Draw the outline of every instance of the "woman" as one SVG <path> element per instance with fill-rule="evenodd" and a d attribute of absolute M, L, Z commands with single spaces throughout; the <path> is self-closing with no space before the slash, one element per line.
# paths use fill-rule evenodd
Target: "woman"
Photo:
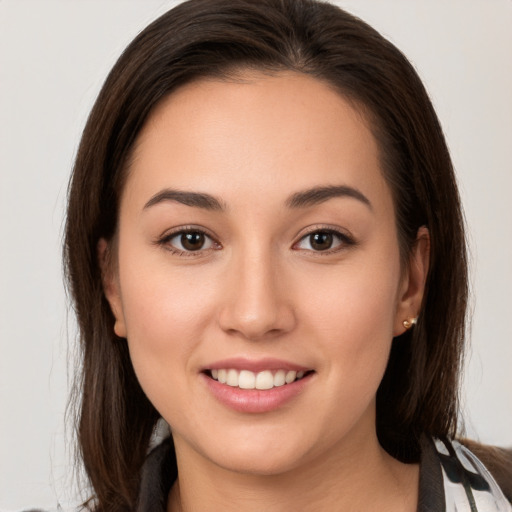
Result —
<path fill-rule="evenodd" d="M 67 269 L 80 327 L 83 355 L 78 435 L 81 454 L 95 494 L 89 505 L 94 510 L 343 510 L 510 510 L 510 505 L 493 477 L 472 453 L 456 442 L 458 375 L 463 343 L 467 290 L 465 243 L 460 203 L 450 159 L 438 120 L 419 78 L 401 53 L 366 24 L 331 5 L 302 0 L 192 0 L 173 9 L 145 29 L 124 52 L 107 79 L 85 128 L 70 187 L 66 240 Z M 172 435 L 147 455 L 160 416 L 169 424 Z M 497 478 L 504 487 L 505 455 L 496 454 Z"/>

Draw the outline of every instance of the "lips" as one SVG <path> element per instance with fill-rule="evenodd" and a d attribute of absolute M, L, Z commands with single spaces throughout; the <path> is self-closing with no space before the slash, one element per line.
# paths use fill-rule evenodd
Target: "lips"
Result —
<path fill-rule="evenodd" d="M 236 411 L 246 413 L 261 413 L 268 412 L 278 409 L 302 393 L 315 372 L 311 369 L 281 360 L 269 359 L 255 361 L 243 359 L 230 359 L 211 364 L 208 368 L 204 368 L 201 374 L 210 392 L 223 404 Z"/>

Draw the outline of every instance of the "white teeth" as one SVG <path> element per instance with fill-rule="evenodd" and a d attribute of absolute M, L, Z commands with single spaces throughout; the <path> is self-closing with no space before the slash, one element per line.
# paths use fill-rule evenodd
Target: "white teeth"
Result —
<path fill-rule="evenodd" d="M 266 390 L 285 385 L 300 379 L 305 375 L 305 371 L 295 371 L 291 370 L 287 371 L 282 369 L 278 370 L 274 373 L 268 369 L 257 373 L 247 370 L 238 371 L 234 369 L 211 369 L 211 377 L 221 383 L 233 387 L 238 387 L 242 389 L 251 389 Z"/>
<path fill-rule="evenodd" d="M 297 375 L 297 372 L 293 371 L 288 371 L 285 377 L 285 381 L 288 385 L 289 384 L 295 380 Z"/>
<path fill-rule="evenodd" d="M 255 385 L 256 389 L 262 390 L 271 389 L 273 386 L 273 376 L 271 372 L 271 371 L 266 370 L 268 371 L 263 371 L 258 373 L 256 377 L 256 383 Z"/>
<path fill-rule="evenodd" d="M 238 373 L 235 369 L 230 369 L 227 371 L 227 375 L 226 384 L 233 387 L 238 387 L 239 380 L 238 377 Z"/>
<path fill-rule="evenodd" d="M 255 388 L 256 378 L 255 374 L 253 372 L 245 370 L 242 370 L 239 375 L 239 387 L 242 389 L 253 389 Z"/>
<path fill-rule="evenodd" d="M 278 387 L 284 385 L 286 381 L 285 382 L 286 372 L 283 370 L 278 370 L 274 376 L 273 382 L 274 386 Z"/>

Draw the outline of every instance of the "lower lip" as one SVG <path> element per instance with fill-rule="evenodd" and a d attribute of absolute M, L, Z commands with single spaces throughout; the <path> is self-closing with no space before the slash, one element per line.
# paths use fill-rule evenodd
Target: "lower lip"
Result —
<path fill-rule="evenodd" d="M 279 409 L 299 395 L 309 383 L 314 373 L 310 373 L 300 379 L 289 384 L 272 388 L 268 390 L 246 390 L 220 383 L 205 374 L 201 374 L 204 379 L 207 386 L 216 399 L 231 409 L 243 413 L 261 413 L 270 412 Z"/>

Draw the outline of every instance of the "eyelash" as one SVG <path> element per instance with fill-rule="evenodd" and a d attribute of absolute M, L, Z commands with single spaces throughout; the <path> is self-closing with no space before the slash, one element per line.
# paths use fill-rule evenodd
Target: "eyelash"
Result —
<path fill-rule="evenodd" d="M 213 250 L 218 250 L 222 248 L 221 244 L 214 239 L 209 233 L 200 228 L 191 226 L 189 227 L 182 227 L 164 235 L 156 241 L 156 244 L 161 246 L 175 255 L 185 257 L 198 257 L 203 256 Z M 293 244 L 292 249 L 306 251 L 316 256 L 327 256 L 356 245 L 357 243 L 353 237 L 345 232 L 331 227 L 316 226 L 304 234 L 303 234 L 297 242 Z M 188 234 L 199 234 L 210 240 L 212 246 L 205 249 L 201 248 L 197 250 L 182 250 L 175 247 L 170 243 L 172 239 Z M 320 233 L 331 235 L 340 242 L 333 248 L 315 251 L 314 249 L 301 249 L 296 247 L 302 242 L 313 235 Z"/>
<path fill-rule="evenodd" d="M 181 227 L 169 233 L 167 233 L 156 241 L 156 243 L 177 256 L 188 257 L 197 257 L 204 256 L 206 252 L 209 252 L 213 250 L 219 250 L 221 247 L 220 243 L 215 240 L 208 232 L 200 228 L 190 226 L 188 227 Z M 182 250 L 175 247 L 170 243 L 172 239 L 188 234 L 198 234 L 203 236 L 211 241 L 212 246 L 205 249 L 201 248 L 195 251 L 191 250 Z"/>
<path fill-rule="evenodd" d="M 312 249 L 303 249 L 297 248 L 297 250 L 303 250 L 317 257 L 328 256 L 340 252 L 356 245 L 357 243 L 353 236 L 337 228 L 322 226 L 314 226 L 304 234 L 300 238 L 293 246 L 295 248 L 299 244 L 315 234 L 321 233 L 331 235 L 338 240 L 339 244 L 334 247 L 321 251 L 316 251 Z"/>

